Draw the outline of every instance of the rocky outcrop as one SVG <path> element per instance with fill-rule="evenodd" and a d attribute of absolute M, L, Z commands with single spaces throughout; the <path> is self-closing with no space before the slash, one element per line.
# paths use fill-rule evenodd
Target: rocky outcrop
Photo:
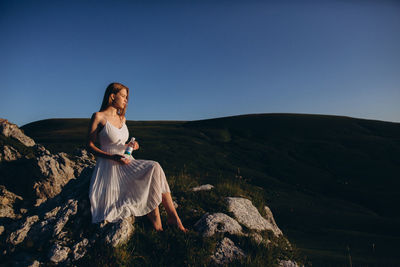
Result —
<path fill-rule="evenodd" d="M 23 264 L 32 263 L 36 261 L 40 263 L 47 262 L 51 262 L 54 264 L 69 264 L 80 260 L 95 243 L 99 242 L 115 247 L 127 241 L 133 233 L 133 229 L 134 217 L 127 218 L 116 223 L 100 224 L 91 224 L 90 203 L 88 197 L 88 191 L 92 166 L 77 171 L 78 161 L 71 163 L 67 163 L 69 168 L 73 168 L 74 172 L 80 172 L 79 176 L 72 179 L 68 184 L 64 186 L 61 193 L 52 198 L 46 198 L 44 202 L 39 206 L 32 208 L 26 217 L 9 225 L 5 225 L 4 234 L 0 235 L 5 245 L 2 252 L 12 263 L 15 256 L 26 248 L 31 248 L 35 247 L 36 251 L 29 253 L 25 252 Z M 80 161 L 86 162 L 81 156 Z M 87 154 L 83 150 L 81 154 Z"/>
<path fill-rule="evenodd" d="M 23 197 L 8 190 L 4 185 L 0 186 L 0 252 L 2 256 L 0 264 L 19 266 L 40 266 L 44 263 L 56 265 L 73 265 L 80 261 L 93 245 L 98 243 L 115 247 L 127 241 L 133 233 L 134 217 L 127 218 L 116 223 L 100 224 L 91 224 L 90 202 L 88 198 L 88 194 L 90 179 L 95 163 L 94 156 L 81 149 L 75 151 L 73 155 L 62 153 L 53 154 L 40 144 L 36 144 L 27 137 L 14 125 L 2 120 L 2 133 L 32 147 L 34 152 L 34 158 L 16 157 L 6 159 L 13 159 L 15 163 L 6 165 L 2 172 L 5 178 L 3 181 L 12 185 L 13 179 L 21 174 L 30 175 L 29 177 L 19 178 L 28 182 L 21 184 L 16 183 L 15 189 L 26 188 L 20 192 L 34 192 Z M 32 204 L 19 208 L 20 204 L 25 201 Z M 23 172 L 19 171 L 23 165 Z M 14 151 L 11 147 L 8 151 Z M 0 164 L 6 164 L 5 160 Z M 20 165 L 19 160 L 23 160 Z"/>
<path fill-rule="evenodd" d="M 5 137 L 9 137 L 19 141 L 20 142 L 26 146 L 30 147 L 35 145 L 35 143 L 33 139 L 25 135 L 21 129 L 15 124 L 11 123 L 6 119 L 1 119 L 0 117 L 0 134 L 4 135 Z"/>
<path fill-rule="evenodd" d="M 4 162 L 1 169 L 2 183 L 7 189 L 28 202 L 33 206 L 39 206 L 48 199 L 57 196 L 62 190 L 64 186 L 72 180 L 77 178 L 85 168 L 92 168 L 95 164 L 95 160 L 87 155 L 84 151 L 82 156 L 70 155 L 61 152 L 56 154 L 52 154 L 39 143 L 33 147 L 34 155 L 29 158 L 25 158 L 8 163 Z M 22 179 L 24 183 L 17 182 Z"/>

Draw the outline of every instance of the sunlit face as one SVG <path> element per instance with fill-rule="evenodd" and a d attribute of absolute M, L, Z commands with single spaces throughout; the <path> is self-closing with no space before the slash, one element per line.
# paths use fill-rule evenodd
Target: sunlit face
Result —
<path fill-rule="evenodd" d="M 115 96 L 114 102 L 114 106 L 117 108 L 124 109 L 127 104 L 128 100 L 127 99 L 128 96 L 127 91 L 126 89 L 121 89 Z"/>

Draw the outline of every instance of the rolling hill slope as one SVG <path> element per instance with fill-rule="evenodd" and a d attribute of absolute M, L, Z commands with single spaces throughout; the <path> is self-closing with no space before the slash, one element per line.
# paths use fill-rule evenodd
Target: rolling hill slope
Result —
<path fill-rule="evenodd" d="M 153 159 L 159 161 L 168 175 L 184 170 L 198 177 L 201 182 L 212 183 L 216 176 L 244 180 L 249 183 L 263 188 L 278 223 L 289 238 L 317 265 L 344 265 L 350 253 L 354 264 L 374 263 L 380 265 L 397 265 L 399 261 L 396 251 L 400 238 L 398 229 L 400 222 L 397 205 L 400 201 L 399 185 L 400 163 L 400 123 L 394 123 L 335 116 L 292 114 L 255 114 L 196 121 L 127 121 L 130 135 L 135 136 L 141 145 L 134 158 Z M 71 152 L 76 148 L 85 146 L 89 119 L 48 119 L 21 126 L 25 133 L 44 145 L 52 152 Z"/>

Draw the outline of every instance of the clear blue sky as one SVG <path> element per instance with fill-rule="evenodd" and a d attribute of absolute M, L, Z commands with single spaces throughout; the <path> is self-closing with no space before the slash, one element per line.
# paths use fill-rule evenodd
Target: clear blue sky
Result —
<path fill-rule="evenodd" d="M 400 1 L 326 1 L 205 1 L 2 1 L 0 3 L 0 93 L 0 116 L 20 126 L 33 121 L 51 118 L 88 118 L 99 109 L 106 86 L 113 81 L 121 82 L 131 89 L 127 113 L 127 120 L 194 120 L 252 113 L 294 113 L 327 114 L 400 122 Z"/>

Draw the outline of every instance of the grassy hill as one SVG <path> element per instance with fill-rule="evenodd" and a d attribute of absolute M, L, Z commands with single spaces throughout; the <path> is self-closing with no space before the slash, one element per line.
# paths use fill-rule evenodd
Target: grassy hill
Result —
<path fill-rule="evenodd" d="M 183 170 L 202 183 L 213 183 L 222 177 L 232 179 L 260 187 L 280 227 L 289 239 L 312 261 L 314 266 L 346 266 L 351 256 L 352 264 L 398 265 L 400 258 L 396 253 L 400 238 L 399 230 L 400 218 L 397 206 L 400 201 L 399 185 L 400 163 L 400 124 L 335 116 L 290 114 L 255 114 L 196 121 L 127 121 L 130 136 L 135 136 L 140 144 L 140 150 L 135 153 L 135 158 L 158 160 L 168 175 L 175 175 Z M 53 153 L 61 151 L 70 153 L 78 147 L 84 148 L 90 119 L 50 119 L 31 123 L 21 127 L 27 135 L 46 146 Z"/>

